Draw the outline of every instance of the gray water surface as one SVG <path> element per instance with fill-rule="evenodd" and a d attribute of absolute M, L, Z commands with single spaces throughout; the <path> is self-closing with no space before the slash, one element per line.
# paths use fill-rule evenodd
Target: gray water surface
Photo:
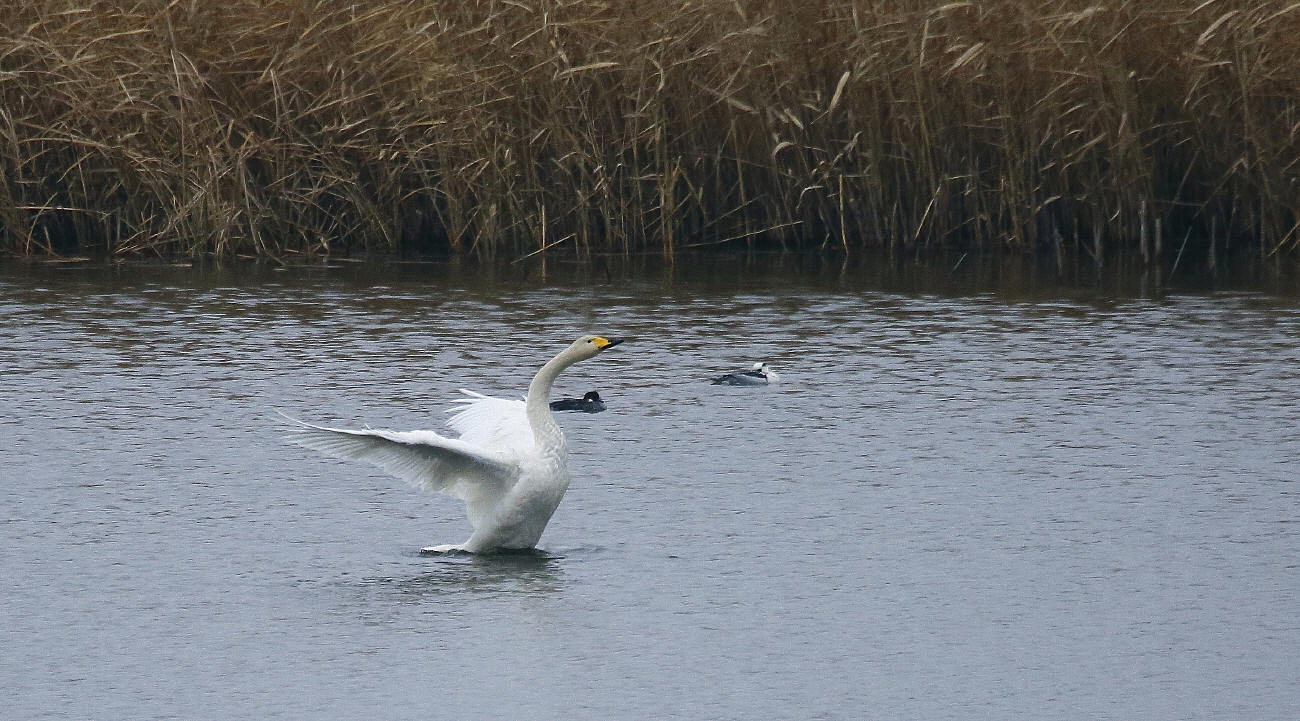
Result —
<path fill-rule="evenodd" d="M 802 276 L 458 274 L 453 268 L 228 270 L 0 268 L 0 690 L 4 719 L 118 719 L 1294 719 L 1300 716 L 1300 473 L 1300 303 L 1257 293 L 1194 293 L 1149 299 L 1090 293 L 902 292 Z M 363 464 L 327 459 L 283 442 L 279 412 L 335 425 L 439 429 L 458 388 L 517 398 L 539 365 L 587 330 L 629 338 L 627 343 L 566 372 L 557 393 L 601 392 L 608 412 L 563 415 L 575 480 L 534 556 L 421 557 L 420 546 L 463 541 L 470 532 L 459 501 L 421 494 Z M 712 387 L 707 378 L 764 359 L 785 378 L 770 388 Z"/>

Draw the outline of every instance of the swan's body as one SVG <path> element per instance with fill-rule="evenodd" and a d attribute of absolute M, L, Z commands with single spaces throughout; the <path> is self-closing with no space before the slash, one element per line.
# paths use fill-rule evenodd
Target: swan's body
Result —
<path fill-rule="evenodd" d="M 781 377 L 764 362 L 755 362 L 750 370 L 725 374 L 712 380 L 712 384 L 719 385 L 764 385 L 778 382 Z"/>
<path fill-rule="evenodd" d="M 331 428 L 298 422 L 291 440 L 304 446 L 336 457 L 365 460 L 423 490 L 434 491 L 464 500 L 473 534 L 462 544 L 431 547 L 423 550 L 441 552 L 458 550 L 473 553 L 506 549 L 530 549 L 535 547 L 569 485 L 565 438 L 547 406 L 554 379 L 570 366 L 622 341 L 584 335 L 543 366 L 533 378 L 525 401 L 501 399 L 464 391 L 471 397 L 457 400 L 461 405 L 448 422 L 460 437 L 451 439 L 432 431 L 399 431 Z"/>
<path fill-rule="evenodd" d="M 590 413 L 605 412 L 606 406 L 596 391 L 589 391 L 580 399 L 568 398 L 551 401 L 549 406 L 552 411 L 578 411 Z"/>

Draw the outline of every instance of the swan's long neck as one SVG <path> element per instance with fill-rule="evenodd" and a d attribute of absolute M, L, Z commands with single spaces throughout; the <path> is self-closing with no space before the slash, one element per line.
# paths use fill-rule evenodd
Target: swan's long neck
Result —
<path fill-rule="evenodd" d="M 566 352 L 558 355 L 541 368 L 530 383 L 526 404 L 527 417 L 537 443 L 544 448 L 559 450 L 563 448 L 564 436 L 549 409 L 549 397 L 555 380 L 561 372 L 578 360 Z"/>

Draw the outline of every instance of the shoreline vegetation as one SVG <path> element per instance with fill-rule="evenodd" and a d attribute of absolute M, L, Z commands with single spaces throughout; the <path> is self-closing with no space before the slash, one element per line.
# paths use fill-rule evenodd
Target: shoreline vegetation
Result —
<path fill-rule="evenodd" d="M 1294 254 L 1300 240 L 1300 3 L 1211 0 L 1202 3 L 916 2 L 673 0 L 657 3 L 544 0 L 384 0 L 368 3 L 292 0 L 174 1 L 25 0 L 0 9 L 0 251 L 10 255 L 223 256 L 242 254 L 279 259 L 354 254 L 473 256 L 481 259 L 655 253 L 667 258 L 712 250 L 1027 252 L 1095 262 L 1123 253 L 1154 263 L 1191 252 L 1213 263 L 1221 253 Z"/>

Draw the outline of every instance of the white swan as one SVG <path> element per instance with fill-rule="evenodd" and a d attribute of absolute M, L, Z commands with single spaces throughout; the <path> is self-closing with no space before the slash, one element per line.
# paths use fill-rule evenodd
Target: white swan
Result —
<path fill-rule="evenodd" d="M 623 341 L 586 334 L 545 364 L 531 381 L 525 402 L 491 397 L 463 390 L 470 397 L 456 401 L 463 405 L 448 421 L 460 438 L 449 438 L 432 431 L 401 431 L 329 428 L 296 421 L 289 440 L 332 456 L 367 461 L 423 490 L 439 492 L 465 501 L 468 518 L 474 530 L 469 539 L 460 544 L 426 547 L 425 552 L 462 551 L 476 553 L 505 549 L 530 549 L 535 547 L 569 484 L 565 439 L 547 404 L 554 380 L 565 369 Z"/>

